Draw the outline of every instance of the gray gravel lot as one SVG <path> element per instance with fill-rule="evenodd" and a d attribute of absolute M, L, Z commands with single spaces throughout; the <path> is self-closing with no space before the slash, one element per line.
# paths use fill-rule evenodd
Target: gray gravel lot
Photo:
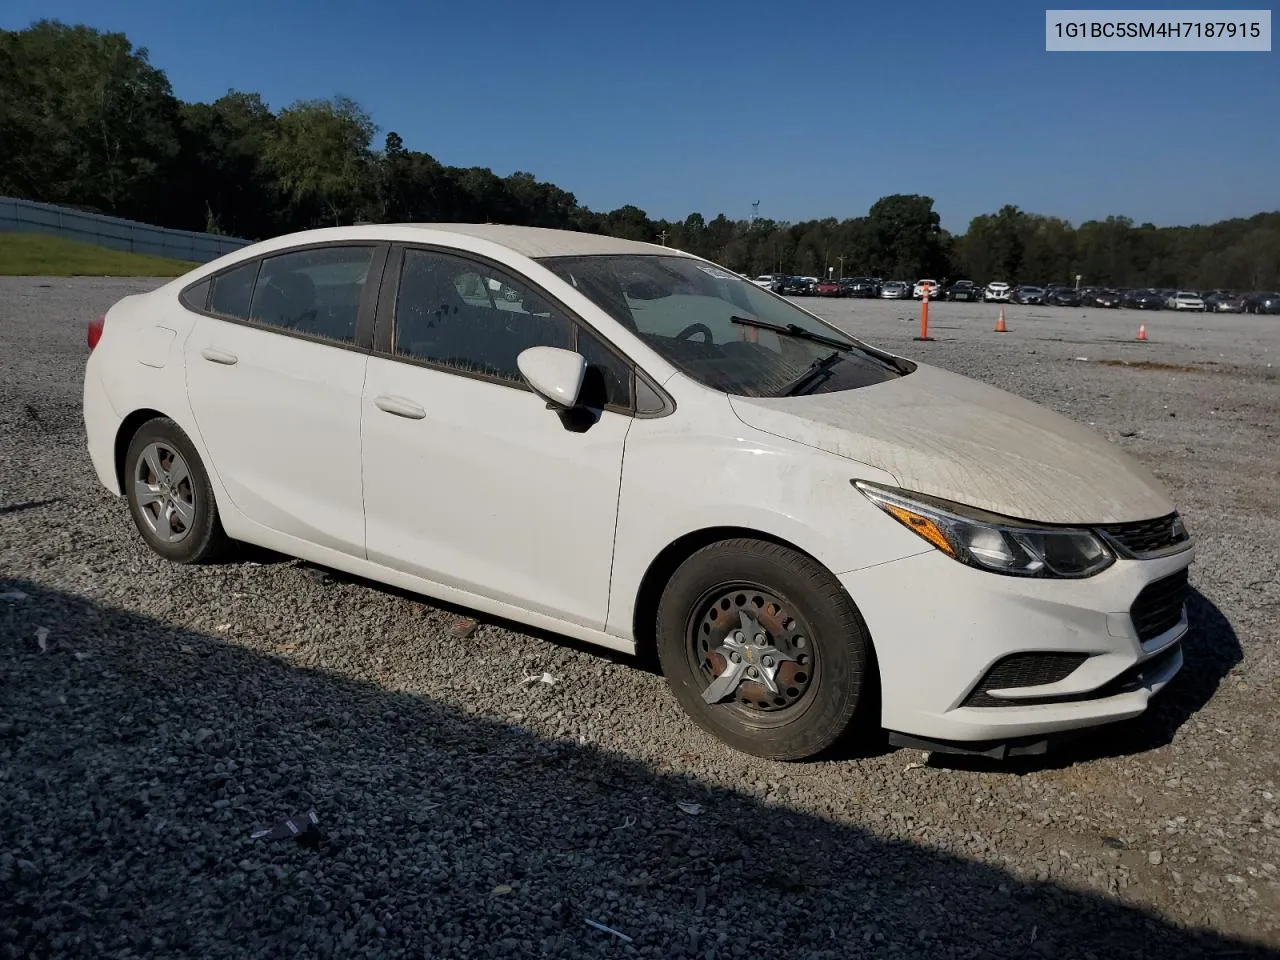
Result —
<path fill-rule="evenodd" d="M 1275 644 L 1280 617 L 1280 318 L 1006 307 L 1010 333 L 995 335 L 992 306 L 932 304 L 933 343 L 916 343 L 918 304 L 806 300 L 804 304 L 880 345 L 1011 389 L 1089 424 L 1148 463 L 1172 490 L 1199 542 L 1187 667 L 1144 720 L 1088 737 L 1064 753 L 1017 763 L 960 761 L 907 750 L 788 766 L 734 754 L 691 726 L 651 669 L 562 639 L 490 622 L 464 640 L 449 635 L 461 611 L 270 556 L 196 570 L 168 565 L 142 547 L 123 504 L 99 488 L 87 460 L 79 407 L 86 321 L 147 280 L 0 278 L 0 591 L 26 595 L 0 601 L 0 957 L 855 957 L 1096 957 L 1280 956 L 1280 663 Z M 297 840 L 252 839 L 253 830 L 314 807 L 321 827 Z M 629 941 L 585 925 L 586 917 L 619 930 Z M 523 682 L 546 671 L 556 683 Z M 1151 341 L 1132 340 L 1141 321 Z"/>

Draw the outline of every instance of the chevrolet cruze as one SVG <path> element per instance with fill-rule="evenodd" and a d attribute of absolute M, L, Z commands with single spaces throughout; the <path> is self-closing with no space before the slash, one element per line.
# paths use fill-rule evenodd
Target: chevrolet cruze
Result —
<path fill-rule="evenodd" d="M 714 263 L 664 247 L 595 235 L 495 225 L 368 225 L 287 235 L 242 248 L 147 293 L 126 297 L 90 325 L 83 397 L 89 456 L 103 485 L 126 499 L 142 541 L 166 559 L 193 564 L 245 542 L 622 651 L 655 650 L 675 698 L 699 725 L 743 752 L 799 759 L 883 727 L 897 743 L 998 753 L 1040 749 L 1053 733 L 1135 717 L 1181 667 L 1191 541 L 1169 497 L 1146 469 L 1084 427 L 1008 393 L 871 346 Z"/>

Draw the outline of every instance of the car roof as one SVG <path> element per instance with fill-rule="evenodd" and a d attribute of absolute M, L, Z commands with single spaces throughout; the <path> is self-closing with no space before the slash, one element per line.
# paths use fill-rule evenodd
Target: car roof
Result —
<path fill-rule="evenodd" d="M 656 244 L 576 231 L 499 224 L 445 223 L 418 222 L 412 223 L 362 224 L 338 227 L 319 228 L 280 235 L 238 249 L 216 262 L 223 263 L 312 243 L 326 243 L 350 241 L 379 241 L 446 244 L 482 252 L 483 245 L 492 244 L 531 259 L 561 256 L 639 254 L 693 257 L 686 252 Z"/>
<path fill-rule="evenodd" d="M 685 255 L 680 251 L 656 244 L 618 238 L 606 235 L 548 228 L 492 224 L 448 223 L 414 223 L 392 225 L 456 234 L 495 242 L 529 258 L 602 254 L 654 254 Z"/>

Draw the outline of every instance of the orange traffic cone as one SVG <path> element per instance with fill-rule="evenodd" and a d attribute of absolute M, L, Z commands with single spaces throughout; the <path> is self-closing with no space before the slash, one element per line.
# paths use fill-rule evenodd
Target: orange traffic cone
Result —
<path fill-rule="evenodd" d="M 1005 317 L 1003 307 L 1001 306 L 999 314 L 994 331 L 998 333 L 1003 333 L 1007 332 Z"/>
<path fill-rule="evenodd" d="M 1148 339 L 1145 329 L 1145 325 L 1140 323 L 1140 327 L 1136 339 L 1139 341 L 1147 341 Z"/>

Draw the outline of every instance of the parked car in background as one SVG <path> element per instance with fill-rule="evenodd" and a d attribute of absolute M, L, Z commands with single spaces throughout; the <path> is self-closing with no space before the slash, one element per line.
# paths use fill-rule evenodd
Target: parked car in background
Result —
<path fill-rule="evenodd" d="M 1243 313 L 1246 308 L 1247 299 L 1245 295 L 1226 291 L 1216 291 L 1211 295 L 1205 297 L 1206 308 L 1207 312 L 1224 313 Z"/>
<path fill-rule="evenodd" d="M 950 301 L 976 302 L 980 296 L 979 288 L 970 280 L 958 280 L 945 291 L 945 298 Z"/>
<path fill-rule="evenodd" d="M 1280 293 L 1272 292 L 1255 292 L 1244 296 L 1245 313 L 1256 314 L 1280 314 Z"/>
<path fill-rule="evenodd" d="M 1165 308 L 1165 297 L 1156 291 L 1148 290 L 1130 290 L 1124 295 L 1123 306 L 1130 309 L 1149 310 L 1160 310 Z"/>
<path fill-rule="evenodd" d="M 1042 304 L 1044 301 L 1045 289 L 1039 285 L 1021 284 L 1014 289 L 1012 296 L 1012 302 L 1019 304 Z"/>
<path fill-rule="evenodd" d="M 846 288 L 850 296 L 861 298 L 871 298 L 878 297 L 880 293 L 880 285 L 874 278 L 858 277 L 846 280 Z"/>
<path fill-rule="evenodd" d="M 754 285 L 768 289 L 772 288 L 775 283 L 781 276 L 774 274 L 764 274 L 756 277 L 751 281 Z"/>
<path fill-rule="evenodd" d="M 1179 311 L 1190 311 L 1205 312 L 1206 306 L 1204 299 L 1196 291 L 1177 291 L 1171 299 L 1172 308 Z"/>
<path fill-rule="evenodd" d="M 937 299 L 941 288 L 938 281 L 930 279 L 921 279 L 916 282 L 913 288 L 912 294 L 914 299 L 922 299 L 927 289 L 930 300 Z"/>
<path fill-rule="evenodd" d="M 983 288 L 982 299 L 985 302 L 997 302 L 1006 303 L 1011 301 L 1012 291 L 1010 284 L 1003 282 L 990 282 Z"/>
<path fill-rule="evenodd" d="M 815 294 L 819 296 L 828 297 L 842 297 L 847 294 L 839 281 L 832 279 L 823 279 L 818 281 L 815 287 Z"/>
<path fill-rule="evenodd" d="M 1118 291 L 1109 289 L 1102 289 L 1091 292 L 1086 298 L 1082 298 L 1082 305 L 1113 309 L 1119 308 L 1123 302 L 1123 297 Z"/>
<path fill-rule="evenodd" d="M 912 289 L 910 285 L 903 281 L 887 281 L 881 287 L 880 294 L 880 298 L 887 299 L 911 299 L 912 295 Z"/>
<path fill-rule="evenodd" d="M 242 542 L 631 655 L 656 654 L 672 697 L 700 727 L 737 750 L 774 759 L 803 759 L 837 745 L 865 749 L 887 728 L 891 744 L 999 755 L 1043 752 L 1051 735 L 1139 716 L 1182 668 L 1194 543 L 1162 483 L 1135 458 L 1074 420 L 989 385 L 876 348 L 716 264 L 670 248 L 599 235 L 488 224 L 394 224 L 316 229 L 247 245 L 147 292 L 127 296 L 90 324 L 82 393 L 88 457 L 101 486 L 125 500 L 141 542 L 170 563 L 211 562 Z M 517 302 L 489 296 L 487 279 L 519 291 Z M 485 683 L 510 683 L 511 665 L 502 662 Z M 617 692 L 605 679 L 592 689 L 604 701 Z M 109 511 L 77 490 L 81 509 Z"/>
<path fill-rule="evenodd" d="M 1044 302 L 1051 305 L 1063 307 L 1078 307 L 1082 305 L 1082 298 L 1080 292 L 1071 287 L 1065 286 L 1055 286 L 1046 292 Z"/>

